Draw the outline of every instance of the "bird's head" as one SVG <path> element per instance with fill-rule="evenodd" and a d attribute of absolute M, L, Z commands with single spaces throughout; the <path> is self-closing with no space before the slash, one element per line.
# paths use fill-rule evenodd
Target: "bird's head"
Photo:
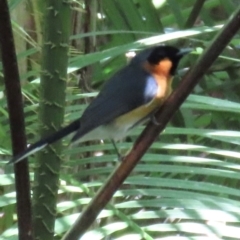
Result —
<path fill-rule="evenodd" d="M 175 47 L 169 46 L 159 46 L 154 48 L 153 48 L 148 57 L 147 56 L 147 61 L 149 64 L 157 67 L 159 71 L 166 72 L 173 76 L 175 73 L 179 62 L 182 57 L 192 51 L 192 49 L 188 48 L 179 49 Z"/>

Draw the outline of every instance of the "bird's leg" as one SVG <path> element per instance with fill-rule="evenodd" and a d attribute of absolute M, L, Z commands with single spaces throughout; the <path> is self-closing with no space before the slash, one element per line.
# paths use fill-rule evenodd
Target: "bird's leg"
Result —
<path fill-rule="evenodd" d="M 111 141 L 117 154 L 119 162 L 120 160 L 121 162 L 124 158 L 124 156 L 122 156 L 117 147 L 116 143 L 112 138 Z"/>
<path fill-rule="evenodd" d="M 154 113 L 151 117 L 151 121 L 154 125 L 159 126 L 160 124 L 157 120 L 155 116 L 155 115 Z"/>

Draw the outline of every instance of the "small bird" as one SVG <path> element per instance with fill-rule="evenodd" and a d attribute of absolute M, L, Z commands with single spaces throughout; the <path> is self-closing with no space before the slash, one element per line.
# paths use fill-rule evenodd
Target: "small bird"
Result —
<path fill-rule="evenodd" d="M 137 125 L 142 123 L 149 119 L 155 119 L 154 116 L 155 113 L 170 94 L 172 90 L 172 80 L 179 62 L 184 55 L 193 50 L 188 48 L 183 49 L 179 49 L 172 46 L 156 46 L 144 50 L 135 56 L 128 65 L 123 68 L 113 75 L 106 83 L 95 99 L 93 100 L 83 113 L 81 117 L 65 127 L 50 136 L 43 139 L 29 146 L 26 150 L 12 158 L 8 163 L 16 163 L 24 159 L 28 156 L 42 149 L 48 145 L 63 138 L 71 133 L 75 133 L 71 141 L 74 142 L 81 142 L 100 139 L 109 139 L 113 141 L 119 140 L 126 136 L 129 130 Z"/>

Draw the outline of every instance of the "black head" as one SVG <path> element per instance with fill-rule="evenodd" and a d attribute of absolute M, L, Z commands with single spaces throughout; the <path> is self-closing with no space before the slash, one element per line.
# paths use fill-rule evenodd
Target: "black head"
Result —
<path fill-rule="evenodd" d="M 179 49 L 171 46 L 159 46 L 154 48 L 153 48 L 148 57 L 147 56 L 147 61 L 152 65 L 156 65 L 160 63 L 163 60 L 170 60 L 172 64 L 170 71 L 170 75 L 174 75 L 179 62 L 182 57 L 186 54 L 192 51 L 192 49 L 187 48 L 183 49 Z"/>

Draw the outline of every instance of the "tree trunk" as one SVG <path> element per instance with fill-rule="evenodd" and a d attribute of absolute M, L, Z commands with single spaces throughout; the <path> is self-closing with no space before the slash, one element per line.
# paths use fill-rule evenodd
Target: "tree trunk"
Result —
<path fill-rule="evenodd" d="M 40 137 L 43 137 L 57 131 L 61 126 L 63 122 L 65 99 L 65 93 L 67 77 L 67 70 L 70 28 L 70 5 L 68 1 L 50 0 L 46 0 L 46 12 L 43 20 L 44 30 L 43 35 L 42 58 L 41 90 L 40 105 Z M 60 164 L 61 160 L 60 156 L 62 147 L 60 140 L 39 153 L 36 165 L 34 184 L 33 202 L 35 239 L 49 240 L 53 239 L 54 233 L 54 225 L 56 214 L 56 207 L 59 178 Z"/>

